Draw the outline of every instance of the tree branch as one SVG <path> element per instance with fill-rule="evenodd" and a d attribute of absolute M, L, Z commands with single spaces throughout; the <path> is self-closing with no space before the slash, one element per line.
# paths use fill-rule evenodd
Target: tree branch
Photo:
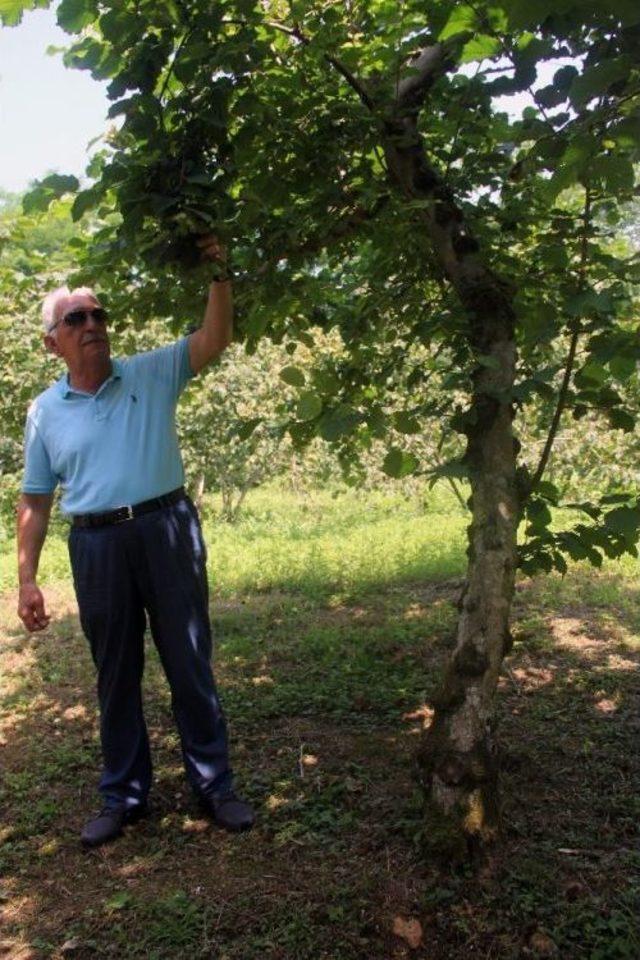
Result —
<path fill-rule="evenodd" d="M 564 374 L 556 407 L 542 454 L 528 491 L 529 496 L 533 493 L 541 480 L 547 465 L 557 433 L 561 417 L 566 403 L 577 347 L 578 339 L 581 331 L 579 321 L 575 320 Z M 588 256 L 588 234 L 591 221 L 591 206 L 592 200 L 589 182 L 585 187 L 585 202 L 583 214 L 583 229 L 582 233 L 579 271 L 580 287 L 584 287 L 586 278 L 586 268 Z"/>
<path fill-rule="evenodd" d="M 325 52 L 322 57 L 330 64 L 342 75 L 347 82 L 357 93 L 362 102 L 371 112 L 375 112 L 375 103 L 362 83 L 339 59 Z M 293 27 L 289 27 L 276 21 L 264 21 L 265 25 L 272 27 L 296 39 L 301 43 L 307 46 L 311 45 L 311 39 L 305 35 L 297 24 Z"/>
<path fill-rule="evenodd" d="M 299 246 L 294 248 L 290 253 L 303 254 L 312 254 L 318 252 L 333 241 L 342 239 L 346 237 L 368 220 L 373 220 L 389 201 L 391 197 L 391 193 L 382 193 L 371 207 L 358 206 L 354 208 L 337 222 L 334 227 L 325 233 L 308 239 Z M 236 275 L 236 281 L 260 279 L 276 262 L 287 258 L 287 253 L 280 252 L 276 257 L 269 259 L 260 265 L 253 275 Z"/>
<path fill-rule="evenodd" d="M 391 193 L 383 193 L 376 200 L 370 209 L 363 206 L 358 206 L 353 209 L 345 216 L 340 219 L 331 230 L 317 238 L 311 238 L 298 249 L 299 252 L 315 252 L 331 241 L 341 239 L 349 234 L 363 223 L 374 218 L 387 204 L 391 197 Z"/>
<path fill-rule="evenodd" d="M 444 66 L 448 64 L 444 44 L 439 43 L 422 49 L 409 61 L 408 66 L 418 73 L 413 73 L 396 84 L 395 99 L 396 107 L 401 110 L 416 109 L 421 105 L 427 92 Z"/>
<path fill-rule="evenodd" d="M 572 373 L 580 330 L 580 326 L 576 325 L 572 334 L 565 369 L 556 407 L 549 431 L 541 457 L 528 491 L 528 497 L 532 494 L 540 482 L 545 471 L 556 436 L 562 414 L 565 406 Z"/>
<path fill-rule="evenodd" d="M 423 143 L 417 128 L 417 115 L 429 89 L 441 73 L 456 63 L 448 54 L 457 45 L 436 43 L 422 49 L 409 61 L 415 73 L 395 84 L 395 105 L 382 120 L 382 135 L 389 178 L 395 181 L 408 198 L 423 197 L 433 202 L 431 208 L 423 212 L 433 244 L 444 272 L 453 283 L 465 304 L 469 305 L 472 286 L 492 287 L 494 299 L 504 301 L 502 285 L 475 255 L 478 246 L 452 193 L 440 174 L 426 159 Z M 335 68 L 356 92 L 362 102 L 374 115 L 379 113 L 379 107 L 361 81 L 335 56 L 323 52 L 323 59 Z M 336 230 L 303 246 L 303 251 L 321 247 L 330 238 L 340 237 L 370 217 L 355 211 L 346 224 L 342 222 Z M 298 23 L 289 26 L 277 21 L 262 21 L 268 26 L 307 46 L 312 45 L 312 39 L 303 33 Z M 265 263 L 258 271 L 259 276 L 270 267 Z"/>
<path fill-rule="evenodd" d="M 455 481 L 452 477 L 446 477 L 458 502 L 462 508 L 465 513 L 469 512 L 469 507 L 467 503 L 461 493 Z"/>
<path fill-rule="evenodd" d="M 164 79 L 163 84 L 158 96 L 158 100 L 162 105 L 162 100 L 167 89 L 170 80 L 173 73 L 176 62 L 184 46 L 194 33 L 195 28 L 191 27 L 184 35 L 176 48 L 172 59 Z"/>

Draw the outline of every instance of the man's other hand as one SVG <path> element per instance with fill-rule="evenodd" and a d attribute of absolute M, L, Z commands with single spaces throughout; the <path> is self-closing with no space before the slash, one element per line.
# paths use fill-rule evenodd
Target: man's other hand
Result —
<path fill-rule="evenodd" d="M 18 615 L 29 632 L 33 632 L 45 629 L 48 625 L 50 621 L 50 616 L 46 613 L 43 595 L 38 587 L 35 583 L 28 583 L 20 586 L 18 608 Z"/>

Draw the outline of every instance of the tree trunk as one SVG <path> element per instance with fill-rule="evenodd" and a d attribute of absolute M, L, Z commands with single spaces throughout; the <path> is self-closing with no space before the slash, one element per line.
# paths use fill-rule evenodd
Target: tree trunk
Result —
<path fill-rule="evenodd" d="M 435 810 L 438 817 L 429 817 L 429 833 L 448 856 L 455 852 L 462 854 L 495 837 L 499 822 L 497 751 L 491 729 L 492 707 L 503 658 L 510 647 L 509 615 L 514 589 L 517 554 L 516 539 L 519 511 L 516 483 L 516 443 L 512 433 L 510 405 L 498 396 L 507 396 L 514 379 L 515 345 L 506 323 L 501 332 L 493 317 L 482 326 L 492 332 L 482 345 L 483 356 L 494 358 L 495 367 L 482 367 L 475 376 L 474 395 L 468 418 L 466 462 L 470 473 L 472 521 L 468 531 L 468 572 L 461 600 L 455 647 L 446 668 L 445 679 L 435 701 L 434 721 L 424 735 L 417 759 L 420 777 L 428 792 L 428 814 Z"/>
<path fill-rule="evenodd" d="M 222 502 L 221 516 L 223 520 L 230 522 L 232 510 L 232 488 L 221 482 L 220 486 Z"/>
<path fill-rule="evenodd" d="M 241 488 L 238 495 L 236 502 L 231 511 L 230 520 L 235 523 L 239 517 L 241 508 L 249 489 L 248 485 Z"/>
<path fill-rule="evenodd" d="M 509 618 L 517 563 L 516 542 L 519 508 L 516 480 L 517 445 L 512 430 L 512 396 L 516 359 L 513 291 L 482 261 L 478 244 L 445 182 L 427 159 L 413 112 L 387 120 L 388 142 L 385 149 L 390 174 L 407 198 L 422 197 L 431 201 L 424 209 L 424 224 L 429 241 L 445 276 L 455 289 L 468 318 L 467 339 L 477 363 L 473 377 L 473 394 L 465 425 L 467 448 L 465 458 L 472 488 L 467 577 L 461 601 L 455 646 L 447 666 L 444 682 L 436 698 L 433 722 L 423 738 L 417 759 L 419 776 L 426 792 L 427 823 L 425 835 L 448 856 L 465 853 L 496 836 L 499 820 L 496 746 L 491 733 L 492 707 L 503 658 L 510 645 Z"/>
<path fill-rule="evenodd" d="M 205 486 L 205 477 L 204 472 L 200 472 L 196 485 L 195 496 L 195 501 L 198 512 L 200 513 L 202 508 L 203 498 Z"/>

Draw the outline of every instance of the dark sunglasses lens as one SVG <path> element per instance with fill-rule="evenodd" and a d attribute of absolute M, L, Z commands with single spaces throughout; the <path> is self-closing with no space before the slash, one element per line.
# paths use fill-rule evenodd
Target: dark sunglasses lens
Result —
<path fill-rule="evenodd" d="M 79 326 L 83 324 L 87 316 L 91 315 L 96 322 L 101 323 L 106 323 L 108 318 L 107 311 L 102 308 L 95 308 L 89 311 L 79 310 L 71 312 L 64 317 L 64 322 L 70 326 Z"/>
<path fill-rule="evenodd" d="M 79 310 L 71 312 L 64 317 L 64 321 L 67 325 L 72 326 L 78 326 L 84 323 L 85 319 L 85 311 Z"/>

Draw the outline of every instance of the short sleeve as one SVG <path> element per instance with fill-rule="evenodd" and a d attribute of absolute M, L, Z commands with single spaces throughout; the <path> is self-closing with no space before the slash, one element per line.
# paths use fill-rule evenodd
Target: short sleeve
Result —
<path fill-rule="evenodd" d="M 25 465 L 22 487 L 22 492 L 29 494 L 48 494 L 54 491 L 58 483 L 58 479 L 52 470 L 50 458 L 42 439 L 32 419 L 29 415 L 26 422 L 24 443 Z"/>
<path fill-rule="evenodd" d="M 184 337 L 179 340 L 167 346 L 136 355 L 133 359 L 136 364 L 138 373 L 143 372 L 144 376 L 148 377 L 155 381 L 164 382 L 169 388 L 173 397 L 177 399 L 185 387 L 187 383 L 194 375 L 190 365 L 188 346 L 188 337 Z"/>

